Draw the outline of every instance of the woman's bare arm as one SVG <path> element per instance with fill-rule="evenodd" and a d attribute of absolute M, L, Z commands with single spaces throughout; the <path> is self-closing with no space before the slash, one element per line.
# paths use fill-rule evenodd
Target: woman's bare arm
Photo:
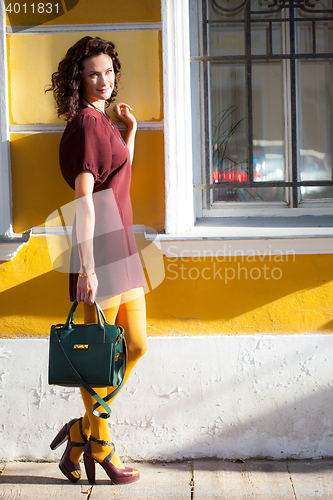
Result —
<path fill-rule="evenodd" d="M 97 293 L 98 283 L 97 277 L 95 273 L 95 267 L 93 247 L 93 242 L 95 223 L 95 213 L 92 195 L 94 186 L 94 178 L 92 173 L 88 172 L 82 172 L 76 177 L 75 184 L 76 220 L 76 228 L 79 254 L 81 265 L 79 273 L 83 275 L 78 277 L 77 288 L 77 301 L 86 303 L 93 304 Z"/>

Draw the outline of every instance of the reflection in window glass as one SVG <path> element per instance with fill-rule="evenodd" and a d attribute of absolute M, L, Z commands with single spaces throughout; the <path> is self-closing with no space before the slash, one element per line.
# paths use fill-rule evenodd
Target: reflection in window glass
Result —
<path fill-rule="evenodd" d="M 226 64 L 211 64 L 211 119 L 212 157 L 212 182 L 242 182 L 247 180 L 248 172 L 248 159 L 247 140 L 246 133 L 247 129 L 245 75 L 245 64 L 230 63 Z M 213 190 L 213 195 L 214 201 L 220 200 L 218 190 Z"/>
<path fill-rule="evenodd" d="M 298 11 L 298 17 L 301 18 L 307 18 L 311 17 L 315 18 L 322 17 L 322 13 L 320 11 L 324 10 L 330 12 L 328 11 L 332 11 L 332 0 L 316 0 L 313 2 L 308 1 L 307 10 L 300 8 Z M 308 8 L 311 7 L 311 9 Z"/>
<path fill-rule="evenodd" d="M 219 20 L 222 18 L 228 18 L 232 17 L 233 20 L 239 20 L 244 19 L 244 9 L 238 7 L 243 3 L 243 0 L 210 0 L 208 6 L 208 18 L 211 22 L 211 20 Z"/>
<path fill-rule="evenodd" d="M 247 203 L 258 202 L 280 202 L 284 200 L 284 188 L 278 187 L 270 187 L 266 188 L 261 188 L 227 189 L 218 189 L 214 190 L 214 201 L 219 202 L 243 202 Z"/>
<path fill-rule="evenodd" d="M 333 46 L 333 28 L 331 23 L 318 21 L 316 24 L 316 53 L 329 53 Z"/>
<path fill-rule="evenodd" d="M 299 131 L 299 151 L 300 179 L 303 181 L 311 181 L 332 180 L 332 153 L 331 146 L 333 138 L 333 120 L 332 111 L 333 95 L 332 88 L 333 80 L 332 65 L 327 61 L 311 61 L 307 60 L 298 62 L 299 84 L 300 122 Z M 301 189 L 301 194 L 303 199 L 329 197 L 332 190 L 327 188 L 315 188 L 306 186 Z"/>
<path fill-rule="evenodd" d="M 330 186 L 319 187 L 317 186 L 302 186 L 301 189 L 301 199 L 304 200 L 311 200 L 333 198 L 333 188 Z"/>
<path fill-rule="evenodd" d="M 268 27 L 265 23 L 264 25 L 258 24 L 254 25 L 256 26 L 252 26 L 251 33 L 251 53 L 254 55 L 265 55 L 269 52 L 268 45 L 269 36 Z"/>
<path fill-rule="evenodd" d="M 253 121 L 253 135 L 254 177 L 254 181 L 279 181 L 285 179 L 284 131 L 283 100 L 282 62 L 278 61 L 272 61 L 268 63 L 262 62 L 255 62 L 252 67 L 252 99 Z"/>
<path fill-rule="evenodd" d="M 235 25 L 229 25 L 221 30 L 221 26 L 217 25 L 210 26 L 210 55 L 215 56 L 224 56 L 245 55 L 245 44 L 244 31 L 243 26 Z"/>
<path fill-rule="evenodd" d="M 254 55 L 278 54 L 282 54 L 282 46 L 281 23 L 272 23 L 271 35 L 268 23 L 263 24 L 259 23 L 255 23 L 251 28 L 251 54 Z"/>
<path fill-rule="evenodd" d="M 297 35 L 297 53 L 302 54 L 313 53 L 313 35 L 312 24 L 309 22 L 300 22 L 298 26 Z"/>
<path fill-rule="evenodd" d="M 272 50 L 273 54 L 281 54 L 282 52 L 282 25 L 280 24 L 274 23 L 272 30 Z"/>

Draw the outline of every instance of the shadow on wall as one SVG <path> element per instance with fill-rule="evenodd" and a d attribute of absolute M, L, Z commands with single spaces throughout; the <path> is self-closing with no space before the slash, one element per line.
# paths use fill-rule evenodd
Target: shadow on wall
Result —
<path fill-rule="evenodd" d="M 273 411 L 268 411 L 258 416 L 263 403 L 253 395 L 252 405 L 248 403 L 246 410 L 247 418 L 245 422 L 237 423 L 231 421 L 225 422 L 223 418 L 223 405 L 230 406 L 225 397 L 221 396 L 221 414 L 214 422 L 200 428 L 201 438 L 176 451 L 178 456 L 184 458 L 217 457 L 225 459 L 246 459 L 258 457 L 272 459 L 289 459 L 333 457 L 333 429 L 332 422 L 329 417 L 333 404 L 333 392 L 324 390 L 312 396 L 301 399 L 297 399 L 292 403 L 286 405 L 275 403 Z M 234 411 L 235 421 L 239 421 L 242 415 L 235 406 Z M 205 393 L 205 399 L 210 397 Z"/>
<path fill-rule="evenodd" d="M 131 453 L 131 447 L 146 449 L 146 454 L 153 458 L 170 460 L 190 458 L 215 457 L 233 459 L 244 459 L 256 457 L 280 459 L 293 458 L 316 458 L 333 456 L 333 421 L 332 417 L 333 397 L 331 382 L 333 376 L 332 357 L 332 336 L 285 336 L 239 336 L 177 339 L 177 344 L 170 339 L 151 340 L 146 356 L 140 362 L 138 376 L 130 380 L 115 407 L 117 416 L 114 430 L 123 446 Z M 131 414 L 131 408 L 136 408 L 132 426 L 128 426 L 126 415 Z M 136 432 L 141 441 L 133 446 Z"/>
<path fill-rule="evenodd" d="M 333 332 L 333 321 L 330 321 L 325 324 L 323 326 L 322 324 L 321 331 L 326 332 Z"/>
<path fill-rule="evenodd" d="M 53 318 L 58 322 L 62 321 L 65 322 L 70 306 L 69 293 L 68 275 L 54 271 L 51 271 L 12 287 L 0 293 L 0 318 L 4 318 L 14 316 L 18 317 L 13 326 L 13 330 L 12 334 L 16 334 L 16 328 L 18 328 L 22 334 L 33 334 L 38 335 L 43 334 L 37 319 Z M 29 326 L 25 320 L 32 317 L 36 317 L 36 323 Z M 79 318 L 81 314 L 79 307 L 78 312 Z M 49 331 L 45 331 L 45 335 L 49 335 Z"/>
<path fill-rule="evenodd" d="M 269 458 L 279 459 L 294 458 L 316 458 L 333 456 L 333 424 L 332 415 L 333 393 L 331 383 L 333 376 L 333 350 L 332 335 L 273 335 L 245 336 L 225 336 L 169 338 L 150 338 L 147 353 L 135 368 L 128 382 L 112 405 L 112 436 L 121 456 L 135 460 L 165 460 L 169 461 L 213 457 L 226 459 Z M 0 348 L 3 375 L 0 390 L 2 400 L 9 413 L 15 412 L 15 426 L 9 417 L 6 429 L 0 429 L 1 450 L 7 458 L 57 459 L 64 452 L 51 453 L 49 446 L 56 430 L 74 415 L 79 416 L 84 411 L 79 391 L 72 388 L 48 386 L 47 378 L 48 341 L 39 339 L 3 339 Z M 31 425 L 27 436 L 27 414 Z"/>
<path fill-rule="evenodd" d="M 205 327 L 200 321 L 210 321 L 210 326 L 214 331 L 213 320 L 229 321 L 249 312 L 247 323 L 251 333 L 279 330 L 286 331 L 295 324 L 302 331 L 317 331 L 320 325 L 325 324 L 325 331 L 333 331 L 333 322 L 329 322 L 331 310 L 326 307 L 332 300 L 333 255 L 297 255 L 292 253 L 288 255 L 280 255 L 275 262 L 274 256 L 244 256 L 220 258 L 165 258 L 165 267 L 166 275 L 162 284 L 147 297 L 148 314 L 151 318 L 178 322 L 177 328 L 190 328 L 189 333 L 197 325 L 205 335 Z M 245 325 L 240 322 L 233 330 L 242 332 Z M 265 311 L 257 310 L 266 305 Z M 220 330 L 215 333 L 224 333 Z"/>
<path fill-rule="evenodd" d="M 158 318 L 161 322 L 158 326 L 160 335 L 164 333 L 163 327 L 170 332 L 170 321 L 175 323 L 179 333 L 185 330 L 187 334 L 224 333 L 223 329 L 232 331 L 231 327 L 223 323 L 248 313 L 248 328 L 251 333 L 270 331 L 270 327 L 287 331 L 295 325 L 302 331 L 333 331 L 333 321 L 329 321 L 330 310 L 327 306 L 331 300 L 331 284 L 326 282 L 333 280 L 333 264 L 331 256 L 321 255 L 313 257 L 296 255 L 295 262 L 283 264 L 284 277 L 278 282 L 246 280 L 235 280 L 229 283 L 199 280 L 170 280 L 166 264 L 166 276 L 163 283 L 146 295 L 148 319 L 153 321 Z M 0 316 L 5 317 L 15 316 L 30 317 L 58 317 L 60 321 L 69 310 L 68 275 L 54 271 L 45 272 L 41 268 L 40 275 L 1 292 L 0 309 Z M 26 278 L 24 269 L 26 257 L 19 253 L 16 258 L 20 265 L 12 265 L 8 272 Z M 38 252 L 31 256 L 32 261 L 29 265 L 33 267 L 33 259 L 38 257 Z M 308 265 L 308 272 L 304 273 L 304 265 Z M 204 264 L 196 262 L 190 265 L 196 266 Z M 267 305 L 259 314 L 257 310 Z M 7 263 L 2 263 L 5 272 Z M 46 250 L 44 247 L 41 251 L 43 256 Z M 213 320 L 219 321 L 214 327 Z M 243 328 L 240 322 L 239 331 Z"/>

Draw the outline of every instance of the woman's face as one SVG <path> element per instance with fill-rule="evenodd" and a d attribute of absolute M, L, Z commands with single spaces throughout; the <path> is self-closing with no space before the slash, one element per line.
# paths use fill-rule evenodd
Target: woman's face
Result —
<path fill-rule="evenodd" d="M 102 53 L 95 56 L 85 59 L 82 63 L 83 68 L 81 84 L 82 94 L 90 103 L 95 105 L 99 102 L 104 107 L 104 101 L 110 98 L 114 87 L 115 77 L 112 58 L 106 54 Z"/>

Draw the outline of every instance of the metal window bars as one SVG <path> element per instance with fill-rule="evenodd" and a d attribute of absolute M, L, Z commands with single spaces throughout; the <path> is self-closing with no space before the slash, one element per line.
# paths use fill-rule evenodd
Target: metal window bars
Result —
<path fill-rule="evenodd" d="M 235 189 L 275 187 L 290 188 L 290 206 L 296 208 L 300 202 L 298 192 L 301 186 L 333 186 L 333 180 L 300 180 L 297 135 L 297 71 L 296 66 L 298 60 L 328 60 L 333 62 L 333 52 L 317 52 L 316 24 L 320 22 L 333 23 L 333 14 L 332 1 L 326 0 L 327 8 L 319 8 L 319 0 L 261 0 L 254 5 L 258 10 L 253 9 L 254 3 L 249 0 L 239 1 L 238 5 L 231 7 L 227 0 L 202 0 L 202 55 L 191 59 L 197 61 L 201 61 L 202 65 L 204 102 L 202 103 L 204 127 L 205 132 L 203 149 L 204 165 L 203 184 L 194 184 L 194 189 L 204 190 L 203 205 L 205 209 L 209 209 L 212 203 L 211 190 L 227 188 Z M 254 177 L 253 146 L 252 74 L 252 66 L 254 62 L 284 60 L 288 61 L 290 77 L 289 81 L 290 109 L 290 141 L 291 149 L 289 171 L 289 180 L 279 181 L 267 181 L 255 182 Z M 248 172 L 241 184 L 234 180 L 226 182 L 222 179 L 212 180 L 209 98 L 210 94 L 209 83 L 209 63 L 225 62 L 235 62 L 240 61 L 245 63 L 246 85 Z M 241 55 L 209 55 L 209 27 L 229 25 L 243 25 L 245 34 L 245 53 Z M 268 33 L 267 54 L 253 54 L 251 48 L 251 30 L 256 23 L 266 24 Z M 296 29 L 298 24 L 306 21 L 311 24 L 312 37 L 311 52 L 300 53 L 296 49 Z M 286 34 L 289 27 L 287 44 L 288 50 L 283 53 L 273 53 L 273 31 L 275 23 L 284 23 Z M 208 19 L 208 1 L 215 12 L 215 19 Z M 238 15 L 234 18 L 229 17 L 234 13 Z M 277 17 L 279 13 L 284 14 Z"/>

